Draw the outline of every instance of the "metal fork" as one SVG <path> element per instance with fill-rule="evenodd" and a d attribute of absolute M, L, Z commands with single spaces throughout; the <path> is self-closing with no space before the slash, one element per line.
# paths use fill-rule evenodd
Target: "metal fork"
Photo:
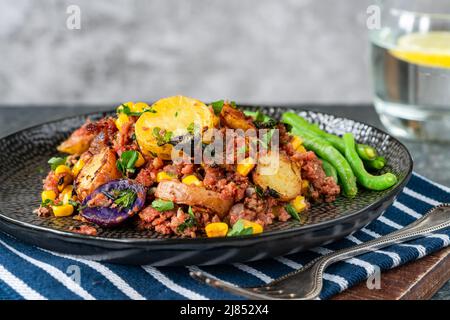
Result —
<path fill-rule="evenodd" d="M 430 233 L 450 227 L 450 204 L 446 203 L 435 207 L 429 211 L 422 217 L 411 224 L 402 229 L 392 233 L 352 247 L 333 252 L 315 259 L 300 269 L 292 272 L 269 283 L 263 286 L 242 288 L 211 277 L 200 271 L 189 273 L 192 277 L 211 286 L 222 289 L 231 293 L 253 299 L 290 299 L 301 300 L 314 299 L 318 297 L 321 291 L 323 284 L 323 272 L 331 264 L 394 244 L 404 242 L 425 236 Z"/>

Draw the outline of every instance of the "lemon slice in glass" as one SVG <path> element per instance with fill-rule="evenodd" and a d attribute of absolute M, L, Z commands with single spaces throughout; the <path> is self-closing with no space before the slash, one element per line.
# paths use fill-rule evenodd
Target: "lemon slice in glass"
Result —
<path fill-rule="evenodd" d="M 433 67 L 450 68 L 450 31 L 433 31 L 435 32 L 423 33 L 413 33 L 402 36 L 398 39 L 397 46 L 389 51 L 391 54 L 396 57 L 407 62 L 424 66 Z"/>

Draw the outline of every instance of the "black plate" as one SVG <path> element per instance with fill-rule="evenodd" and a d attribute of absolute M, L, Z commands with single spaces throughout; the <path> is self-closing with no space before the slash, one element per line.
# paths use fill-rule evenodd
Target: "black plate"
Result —
<path fill-rule="evenodd" d="M 78 255 L 86 258 L 104 261 L 129 264 L 178 265 L 213 264 L 255 260 L 292 253 L 335 241 L 361 228 L 379 216 L 393 201 L 408 181 L 412 171 L 412 159 L 406 147 L 397 140 L 386 133 L 369 125 L 351 120 L 317 112 L 307 111 L 299 113 L 332 133 L 353 132 L 359 142 L 373 145 L 389 161 L 385 170 L 394 172 L 400 181 L 391 189 L 380 192 L 361 190 L 355 199 L 339 197 L 334 203 L 315 205 L 304 215 L 301 223 L 295 221 L 277 222 L 270 226 L 260 235 L 235 238 L 201 238 L 189 239 L 172 236 L 164 236 L 151 231 L 138 231 L 130 225 L 109 229 L 99 229 L 98 236 L 88 236 L 69 232 L 68 228 L 79 223 L 70 217 L 62 218 L 39 218 L 32 212 L 39 204 L 43 178 L 48 168 L 47 160 L 56 153 L 56 146 L 75 129 L 83 124 L 87 116 L 80 116 L 52 122 L 33 127 L 11 135 L 0 140 L 0 229 L 34 245 L 59 252 Z M 263 111 L 275 117 L 288 109 L 266 107 Z M 98 113 L 89 115 L 93 120 L 105 115 Z"/>

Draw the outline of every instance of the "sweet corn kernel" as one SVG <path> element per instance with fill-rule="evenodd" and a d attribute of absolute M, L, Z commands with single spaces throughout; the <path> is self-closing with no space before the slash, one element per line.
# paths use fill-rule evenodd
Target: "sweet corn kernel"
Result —
<path fill-rule="evenodd" d="M 158 183 L 164 180 L 175 180 L 175 177 L 174 177 L 163 171 L 160 171 L 157 175 L 157 181 Z"/>
<path fill-rule="evenodd" d="M 65 174 L 61 176 L 58 181 L 58 185 L 57 187 L 59 192 L 62 192 L 68 184 L 69 185 L 73 180 L 72 175 L 70 174 Z"/>
<path fill-rule="evenodd" d="M 297 212 L 297 213 L 301 213 L 304 209 L 305 211 L 306 205 L 305 198 L 302 196 L 297 196 L 296 198 L 291 201 L 291 204 Z"/>
<path fill-rule="evenodd" d="M 255 160 L 250 157 L 249 157 L 245 159 L 240 163 L 238 164 L 236 170 L 239 174 L 243 176 L 247 176 L 250 172 L 255 166 Z"/>
<path fill-rule="evenodd" d="M 53 213 L 56 217 L 60 217 L 69 216 L 73 213 L 74 209 L 74 208 L 72 205 L 68 204 L 65 204 L 57 206 L 52 206 Z"/>
<path fill-rule="evenodd" d="M 148 104 L 143 102 L 138 102 L 131 105 L 130 108 L 131 112 L 142 112 L 146 109 L 148 109 L 150 108 Z"/>
<path fill-rule="evenodd" d="M 187 185 L 192 185 L 201 186 L 202 184 L 202 182 L 194 175 L 188 175 L 182 179 L 182 183 L 186 184 Z"/>
<path fill-rule="evenodd" d="M 208 237 L 224 237 L 227 235 L 228 231 L 228 226 L 226 223 L 220 222 L 216 222 L 206 225 L 205 230 L 205 231 Z"/>
<path fill-rule="evenodd" d="M 145 164 L 145 160 L 144 158 L 140 152 L 138 152 L 138 158 L 135 163 L 135 167 L 140 167 Z"/>
<path fill-rule="evenodd" d="M 244 227 L 249 228 L 247 227 L 252 227 L 253 231 L 252 230 L 252 234 L 258 234 L 263 232 L 263 226 L 257 223 L 249 221 L 249 220 L 242 219 L 244 226 Z"/>
<path fill-rule="evenodd" d="M 56 193 L 52 190 L 44 190 L 41 194 L 41 198 L 43 203 L 44 202 L 47 200 L 49 200 L 54 201 L 56 197 Z"/>
<path fill-rule="evenodd" d="M 68 166 L 64 165 L 59 165 L 55 170 L 55 174 L 59 175 L 57 174 L 68 173 L 70 176 L 72 173 L 72 171 Z"/>
<path fill-rule="evenodd" d="M 305 153 L 307 152 L 306 148 L 302 145 L 300 146 L 295 150 L 300 153 Z"/>
<path fill-rule="evenodd" d="M 83 167 L 84 167 L 85 163 L 82 159 L 79 159 L 75 164 L 72 169 L 72 174 L 74 177 L 78 176 L 79 173 Z"/>
<path fill-rule="evenodd" d="M 302 194 L 306 194 L 308 192 L 309 188 L 309 181 L 304 179 L 302 181 Z"/>
<path fill-rule="evenodd" d="M 119 131 L 121 131 L 124 125 L 129 122 L 129 117 L 125 114 L 124 113 L 120 113 L 118 116 L 118 117 L 115 122 L 116 126 L 117 127 Z"/>
<path fill-rule="evenodd" d="M 67 185 L 61 193 L 63 197 L 63 200 L 62 200 L 64 204 L 68 204 L 69 202 L 69 200 L 74 200 L 73 191 L 73 186 L 71 185 Z"/>
<path fill-rule="evenodd" d="M 297 136 L 294 136 L 292 140 L 291 139 L 291 144 L 295 151 L 296 150 L 301 146 L 302 146 L 303 142 L 301 138 Z"/>

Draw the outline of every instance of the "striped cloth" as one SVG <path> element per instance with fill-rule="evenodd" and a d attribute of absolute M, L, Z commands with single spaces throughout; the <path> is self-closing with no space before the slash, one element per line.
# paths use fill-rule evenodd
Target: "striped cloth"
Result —
<path fill-rule="evenodd" d="M 238 297 L 199 283 L 188 275 L 191 270 L 201 270 L 215 277 L 240 286 L 251 286 L 264 284 L 293 270 L 298 268 L 319 255 L 363 242 L 397 230 L 419 218 L 424 213 L 434 206 L 444 202 L 450 202 L 450 188 L 439 185 L 414 173 L 409 183 L 393 205 L 379 218 L 366 227 L 338 242 L 305 252 L 277 258 L 255 262 L 203 267 L 192 266 L 186 267 L 173 267 L 127 266 L 95 262 L 48 251 L 28 245 L 0 233 L 0 299 L 240 299 Z M 404 244 L 396 245 L 335 264 L 328 268 L 324 276 L 324 286 L 320 298 L 326 299 L 366 279 L 379 269 L 386 270 L 420 258 L 450 244 L 450 229 Z"/>

